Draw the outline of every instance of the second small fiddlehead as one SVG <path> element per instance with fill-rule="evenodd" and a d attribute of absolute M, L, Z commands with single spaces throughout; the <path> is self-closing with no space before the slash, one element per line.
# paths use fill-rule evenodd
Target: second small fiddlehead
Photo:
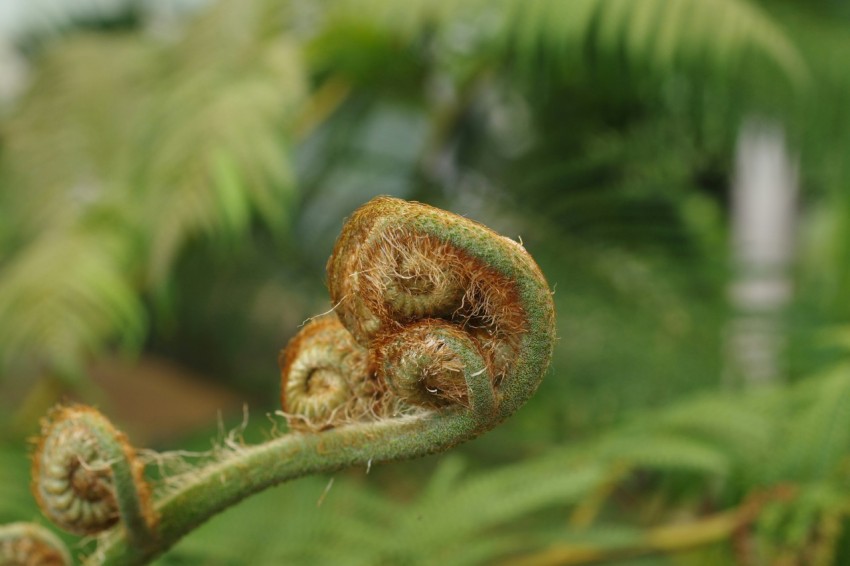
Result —
<path fill-rule="evenodd" d="M 368 371 L 368 356 L 366 350 L 359 346 L 341 324 L 335 314 L 330 314 L 312 320 L 290 342 L 279 358 L 283 380 L 281 386 L 281 400 L 283 409 L 290 427 L 296 430 L 320 430 L 336 424 L 361 420 L 372 412 L 376 390 Z"/>
<path fill-rule="evenodd" d="M 378 375 L 392 393 L 410 404 L 434 409 L 452 405 L 470 407 L 468 386 L 465 379 L 464 370 L 470 364 L 480 365 L 480 375 L 486 371 L 486 364 L 469 336 L 453 325 L 440 320 L 427 319 L 410 325 L 398 332 L 391 335 L 380 344 L 376 352 Z M 490 389 L 489 381 L 486 387 Z"/>
<path fill-rule="evenodd" d="M 0 526 L 0 565 L 5 566 L 70 566 L 71 562 L 70 556 L 62 541 L 46 529 L 38 525 L 30 523 L 13 523 L 6 525 Z"/>

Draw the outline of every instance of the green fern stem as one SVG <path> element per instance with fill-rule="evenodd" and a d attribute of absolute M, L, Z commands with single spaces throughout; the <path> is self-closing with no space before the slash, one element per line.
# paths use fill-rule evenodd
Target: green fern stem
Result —
<path fill-rule="evenodd" d="M 158 528 L 157 548 L 152 551 L 132 544 L 124 530 L 114 531 L 104 542 L 98 553 L 97 563 L 106 565 L 143 564 L 165 551 L 185 535 L 213 516 L 253 494 L 286 481 L 313 474 L 331 472 L 349 467 L 416 457 L 448 450 L 463 440 L 473 437 L 481 431 L 480 422 L 472 412 L 455 410 L 450 414 L 435 414 L 369 423 L 355 424 L 319 433 L 295 433 L 255 446 L 243 449 L 225 460 L 200 470 L 190 483 L 158 504 L 156 508 L 161 518 Z"/>

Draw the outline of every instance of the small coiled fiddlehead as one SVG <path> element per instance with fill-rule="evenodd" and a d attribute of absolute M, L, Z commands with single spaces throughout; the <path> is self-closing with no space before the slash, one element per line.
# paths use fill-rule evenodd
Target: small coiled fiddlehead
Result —
<path fill-rule="evenodd" d="M 384 340 L 377 351 L 376 371 L 391 393 L 410 405 L 435 409 L 454 404 L 462 405 L 468 408 L 467 384 L 464 380 L 464 369 L 468 363 L 484 364 L 478 355 L 472 362 L 465 361 L 461 354 L 465 351 L 474 354 L 475 346 L 461 330 L 450 324 L 437 320 L 427 319 L 418 323 L 414 323 Z M 489 389 L 489 383 L 484 389 Z"/>
<path fill-rule="evenodd" d="M 82 406 L 67 406 L 54 409 L 43 422 L 41 434 L 33 457 L 32 490 L 43 513 L 62 529 L 74 534 L 87 535 L 100 533 L 121 522 L 139 545 L 151 544 L 156 517 L 150 501 L 150 490 L 142 475 L 142 467 L 126 437 L 95 409 Z"/>
<path fill-rule="evenodd" d="M 69 566 L 71 562 L 70 555 L 62 542 L 48 530 L 36 524 L 28 523 L 14 523 L 0 526 L 0 565 L 7 566 Z"/>
<path fill-rule="evenodd" d="M 320 430 L 332 426 L 336 422 L 347 422 L 360 420 L 370 413 L 375 390 L 373 382 L 369 377 L 367 352 L 356 343 L 334 314 L 330 314 L 311 320 L 299 334 L 294 337 L 280 356 L 279 361 L 284 379 L 281 386 L 281 403 L 290 427 L 296 430 Z"/>
<path fill-rule="evenodd" d="M 187 475 L 177 489 L 162 492 L 150 513 L 144 511 L 145 489 L 132 481 L 137 475 L 126 442 L 115 441 L 114 429 L 84 409 L 61 409 L 45 426 L 44 437 L 73 428 L 50 423 L 64 421 L 68 411 L 97 432 L 94 446 L 108 454 L 91 463 L 86 445 L 63 459 L 98 472 L 106 466 L 111 473 L 80 482 L 86 489 L 97 480 L 114 489 L 118 512 L 93 511 L 88 514 L 121 520 L 102 537 L 95 561 L 102 564 L 140 564 L 152 559 L 210 517 L 261 489 L 301 476 L 375 462 L 404 459 L 442 451 L 487 431 L 512 413 L 534 393 L 548 366 L 554 341 L 554 310 L 550 290 L 538 267 L 521 245 L 465 218 L 421 204 L 380 196 L 357 210 L 347 222 L 328 263 L 328 284 L 336 312 L 310 321 L 280 355 L 283 410 L 293 431 L 261 444 L 238 448 Z M 53 464 L 41 456 L 51 441 L 43 439 L 36 455 L 36 473 L 52 481 Z M 65 479 L 51 484 L 61 494 L 75 481 Z"/>

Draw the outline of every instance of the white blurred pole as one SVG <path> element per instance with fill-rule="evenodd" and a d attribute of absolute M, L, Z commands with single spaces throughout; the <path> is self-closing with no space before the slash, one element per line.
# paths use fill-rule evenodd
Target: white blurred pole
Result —
<path fill-rule="evenodd" d="M 728 331 L 727 372 L 731 380 L 749 385 L 773 384 L 783 378 L 784 337 L 781 326 L 781 315 L 790 300 L 792 289 L 790 269 L 794 249 L 797 184 L 797 168 L 795 160 L 789 156 L 782 127 L 776 123 L 749 121 L 742 127 L 738 141 L 735 178 L 732 189 L 732 245 L 733 277 L 730 292 L 733 314 Z"/>
<path fill-rule="evenodd" d="M 0 112 L 6 110 L 23 91 L 26 85 L 28 72 L 28 68 L 24 59 L 11 42 L 0 36 Z M 0 18 L 3 14 L 0 10 Z"/>

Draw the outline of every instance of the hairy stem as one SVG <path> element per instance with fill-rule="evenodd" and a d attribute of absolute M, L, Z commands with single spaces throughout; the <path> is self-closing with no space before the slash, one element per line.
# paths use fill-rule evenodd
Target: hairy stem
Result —
<path fill-rule="evenodd" d="M 199 471 L 188 484 L 155 506 L 161 517 L 158 529 L 157 548 L 152 550 L 131 544 L 124 528 L 113 532 L 105 541 L 94 558 L 101 564 L 143 564 L 166 550 L 189 532 L 214 515 L 255 493 L 288 480 L 316 473 L 327 472 L 368 463 L 411 458 L 445 450 L 476 433 L 479 427 L 472 413 L 457 412 L 449 415 L 433 414 L 373 423 L 358 424 L 319 433 L 295 433 L 255 446 L 242 449 L 226 459 Z"/>
<path fill-rule="evenodd" d="M 117 530 L 98 551 L 101 564 L 141 564 L 166 550 L 186 534 L 217 513 L 255 493 L 288 480 L 314 473 L 329 472 L 351 466 L 384 461 L 411 458 L 445 450 L 483 431 L 494 409 L 493 391 L 486 374 L 485 362 L 475 348 L 466 339 L 447 336 L 437 331 L 464 366 L 462 371 L 471 405 L 470 409 L 455 408 L 445 411 L 360 424 L 354 424 L 318 433 L 292 433 L 259 445 L 238 450 L 224 459 L 198 471 L 185 486 L 156 505 L 160 518 L 155 547 L 134 544 L 130 528 Z"/>

